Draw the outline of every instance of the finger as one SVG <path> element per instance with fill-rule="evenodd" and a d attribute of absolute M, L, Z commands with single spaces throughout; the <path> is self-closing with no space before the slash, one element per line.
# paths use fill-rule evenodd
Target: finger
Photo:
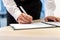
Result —
<path fill-rule="evenodd" d="M 21 20 L 25 22 L 26 23 L 30 22 L 27 20 L 22 16 L 21 15 L 20 20 Z"/>
<path fill-rule="evenodd" d="M 30 24 L 31 22 L 27 20 L 21 15 L 19 18 L 21 20 L 26 24 L 26 23 Z"/>
<path fill-rule="evenodd" d="M 53 20 L 51 21 L 56 22 L 56 17 L 51 17 L 49 18 L 47 19 L 49 20 Z"/>
<path fill-rule="evenodd" d="M 48 22 L 50 19 L 52 22 L 56 22 L 56 19 L 55 18 L 51 19 L 53 18 L 49 19 L 48 18 Z"/>
<path fill-rule="evenodd" d="M 32 16 L 24 14 L 23 15 L 26 19 L 30 20 L 31 19 L 32 21 Z M 26 16 L 24 16 L 24 15 L 25 15 Z"/>
<path fill-rule="evenodd" d="M 51 19 L 54 21 L 52 22 L 57 22 L 56 19 Z"/>
<path fill-rule="evenodd" d="M 47 22 L 50 20 L 54 21 L 55 22 L 56 22 L 56 18 L 54 17 L 46 17 L 45 20 Z"/>
<path fill-rule="evenodd" d="M 25 22 L 21 20 L 19 20 L 19 24 L 25 24 Z"/>
<path fill-rule="evenodd" d="M 21 20 L 20 19 L 18 23 L 21 24 L 30 24 L 32 22 L 28 22 L 28 23 Z"/>
<path fill-rule="evenodd" d="M 24 20 L 18 19 L 18 23 L 21 24 L 26 24 L 27 22 L 22 21 Z"/>
<path fill-rule="evenodd" d="M 18 21 L 19 25 L 20 23 L 24 23 L 25 22 L 21 19 L 22 17 L 23 16 L 19 16 L 18 19 L 17 23 Z"/>
<path fill-rule="evenodd" d="M 27 15 L 29 18 L 29 20 L 30 18 L 32 23 L 33 17 L 29 15 L 28 15 Z"/>
<path fill-rule="evenodd" d="M 25 23 L 31 23 L 31 22 L 25 19 L 22 15 L 22 13 L 18 18 L 19 20 L 17 21 L 20 21 L 21 20 Z M 19 23 L 19 22 L 18 22 L 18 23 Z"/>
<path fill-rule="evenodd" d="M 43 19 L 47 22 L 48 22 L 48 19 L 47 18 Z"/>
<path fill-rule="evenodd" d="M 57 22 L 60 22 L 60 18 L 56 18 Z"/>
<path fill-rule="evenodd" d="M 32 16 L 24 14 L 22 16 L 27 20 L 30 22 L 32 21 Z"/>

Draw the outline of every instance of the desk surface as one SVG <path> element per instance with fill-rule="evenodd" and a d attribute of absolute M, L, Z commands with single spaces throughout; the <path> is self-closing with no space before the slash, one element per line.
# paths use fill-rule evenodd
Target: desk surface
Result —
<path fill-rule="evenodd" d="M 31 37 L 40 36 L 60 36 L 60 27 L 58 28 L 47 28 L 43 29 L 45 28 L 41 29 L 36 29 L 24 30 L 14 30 L 9 26 L 1 29 L 0 30 L 0 36 L 31 36 L 29 37 L 33 36 Z"/>
<path fill-rule="evenodd" d="M 26 37 L 30 36 L 29 37 L 42 36 L 60 36 L 60 27 L 52 28 L 45 28 L 39 29 L 35 29 L 23 30 L 14 30 L 9 26 L 5 27 L 0 29 L 0 36 L 28 36 Z"/>

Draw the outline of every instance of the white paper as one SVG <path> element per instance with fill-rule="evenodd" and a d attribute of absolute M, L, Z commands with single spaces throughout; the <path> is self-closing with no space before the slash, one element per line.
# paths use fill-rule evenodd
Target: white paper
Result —
<path fill-rule="evenodd" d="M 38 28 L 49 27 L 54 27 L 51 25 L 49 25 L 41 23 L 34 23 L 32 24 L 9 24 L 15 29 L 23 29 L 34 28 Z"/>
<path fill-rule="evenodd" d="M 58 26 L 60 26 L 60 22 L 46 22 L 46 23 Z"/>

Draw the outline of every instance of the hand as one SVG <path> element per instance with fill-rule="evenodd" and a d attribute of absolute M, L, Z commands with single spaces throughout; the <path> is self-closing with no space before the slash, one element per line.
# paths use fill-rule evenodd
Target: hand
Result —
<path fill-rule="evenodd" d="M 21 24 L 27 24 L 31 23 L 33 19 L 32 16 L 28 15 L 28 14 L 23 13 L 18 17 L 17 22 Z"/>
<path fill-rule="evenodd" d="M 53 16 L 47 16 L 45 19 L 46 23 L 47 22 L 50 20 L 54 22 L 58 22 L 56 21 L 59 20 L 59 19 Z"/>
<path fill-rule="evenodd" d="M 60 22 L 60 18 L 56 17 L 58 18 L 56 18 L 57 22 Z"/>

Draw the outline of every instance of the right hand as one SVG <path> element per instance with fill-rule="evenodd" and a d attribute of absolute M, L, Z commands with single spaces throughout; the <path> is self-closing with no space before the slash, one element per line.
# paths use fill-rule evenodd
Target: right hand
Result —
<path fill-rule="evenodd" d="M 21 13 L 17 20 L 18 23 L 21 24 L 27 24 L 32 23 L 33 18 L 31 18 L 33 17 L 29 15 L 24 13 Z"/>

